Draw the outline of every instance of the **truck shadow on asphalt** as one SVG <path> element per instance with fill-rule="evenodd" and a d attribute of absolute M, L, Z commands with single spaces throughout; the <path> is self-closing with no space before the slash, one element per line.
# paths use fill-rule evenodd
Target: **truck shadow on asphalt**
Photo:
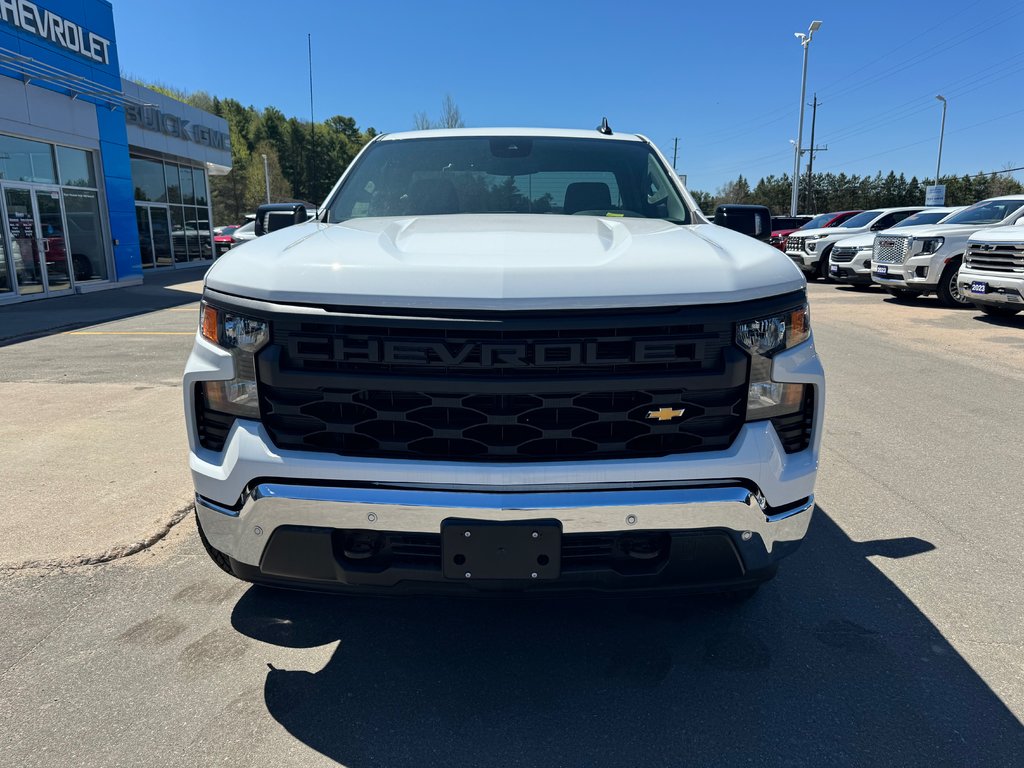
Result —
<path fill-rule="evenodd" d="M 314 672 L 276 669 L 269 649 L 264 701 L 271 716 L 301 742 L 347 766 L 613 766 L 781 764 L 790 765 L 1024 765 L 1024 727 L 912 602 L 866 558 L 915 556 L 935 549 L 930 543 L 914 538 L 854 543 L 818 508 L 805 546 L 782 565 L 779 576 L 747 604 L 729 604 L 715 598 L 483 600 L 345 598 L 250 588 L 236 604 L 231 620 L 237 632 L 288 649 L 339 643 L 326 667 Z"/>

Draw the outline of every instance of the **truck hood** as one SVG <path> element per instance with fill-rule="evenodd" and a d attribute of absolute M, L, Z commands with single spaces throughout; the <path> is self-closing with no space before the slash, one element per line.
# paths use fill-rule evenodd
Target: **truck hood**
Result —
<path fill-rule="evenodd" d="M 869 231 L 866 227 L 862 228 L 827 227 L 807 230 L 800 230 L 793 233 L 793 237 L 807 238 L 808 237 L 826 236 L 833 240 L 842 239 L 850 237 Z"/>
<path fill-rule="evenodd" d="M 971 234 L 970 239 L 979 241 L 992 242 L 1024 243 L 1024 225 L 1005 225 L 998 227 L 990 227 L 976 231 Z"/>
<path fill-rule="evenodd" d="M 845 248 L 849 247 L 856 248 L 873 245 L 874 240 L 877 232 L 866 232 L 861 234 L 843 238 L 835 242 L 834 247 L 841 247 Z"/>
<path fill-rule="evenodd" d="M 389 307 L 510 309 L 679 305 L 745 301 L 803 289 L 806 281 L 791 261 L 776 249 L 744 235 L 712 225 L 681 226 L 660 220 L 632 218 L 612 219 L 586 216 L 457 214 L 416 217 L 355 219 L 332 225 L 315 222 L 289 227 L 232 249 L 207 272 L 206 286 L 217 291 L 270 302 Z"/>
<path fill-rule="evenodd" d="M 965 238 L 980 230 L 993 228 L 993 224 L 934 224 L 930 225 L 910 228 L 903 230 L 890 231 L 886 234 L 912 235 L 916 240 L 931 237 L 951 237 L 960 236 Z"/>

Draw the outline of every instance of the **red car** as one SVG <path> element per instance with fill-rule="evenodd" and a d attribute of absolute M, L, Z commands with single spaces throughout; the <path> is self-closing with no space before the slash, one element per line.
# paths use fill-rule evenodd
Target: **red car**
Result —
<path fill-rule="evenodd" d="M 220 256 L 227 252 L 235 243 L 231 235 L 241 225 L 231 225 L 220 228 L 219 232 L 215 234 L 213 238 L 216 255 Z"/>
<path fill-rule="evenodd" d="M 773 217 L 773 229 L 769 243 L 784 253 L 786 237 L 796 231 L 803 229 L 825 228 L 837 226 L 853 216 L 861 212 L 859 209 L 850 211 L 836 212 L 818 214 L 812 218 L 808 217 L 806 223 L 794 228 L 781 227 L 775 230 L 775 223 L 777 219 L 787 219 L 791 221 L 791 217 Z"/>

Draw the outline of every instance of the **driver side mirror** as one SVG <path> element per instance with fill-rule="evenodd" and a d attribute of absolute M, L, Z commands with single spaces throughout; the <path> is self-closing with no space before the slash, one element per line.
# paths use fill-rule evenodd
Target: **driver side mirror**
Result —
<path fill-rule="evenodd" d="M 720 205 L 716 208 L 714 219 L 715 224 L 747 235 L 766 242 L 770 240 L 771 234 L 771 212 L 766 206 L 752 205 L 728 204 Z"/>
<path fill-rule="evenodd" d="M 267 204 L 259 206 L 257 210 L 254 230 L 257 237 L 280 229 L 307 221 L 307 211 L 305 206 L 300 203 L 286 203 L 284 204 Z"/>

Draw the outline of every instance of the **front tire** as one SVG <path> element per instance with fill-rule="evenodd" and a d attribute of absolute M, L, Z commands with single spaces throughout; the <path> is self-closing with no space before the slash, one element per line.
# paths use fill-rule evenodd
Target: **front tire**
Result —
<path fill-rule="evenodd" d="M 976 304 L 975 306 L 988 316 L 999 318 L 1008 318 L 1017 315 L 1022 310 L 1008 307 L 1000 307 L 988 305 Z"/>
<path fill-rule="evenodd" d="M 957 259 L 949 263 L 943 271 L 939 283 L 937 293 L 939 300 L 945 307 L 957 309 L 970 307 L 974 304 L 960 292 L 957 278 L 962 259 Z"/>
<path fill-rule="evenodd" d="M 828 274 L 829 262 L 831 247 L 822 253 L 813 273 L 815 279 L 820 279 L 826 282 L 834 282 Z"/>

